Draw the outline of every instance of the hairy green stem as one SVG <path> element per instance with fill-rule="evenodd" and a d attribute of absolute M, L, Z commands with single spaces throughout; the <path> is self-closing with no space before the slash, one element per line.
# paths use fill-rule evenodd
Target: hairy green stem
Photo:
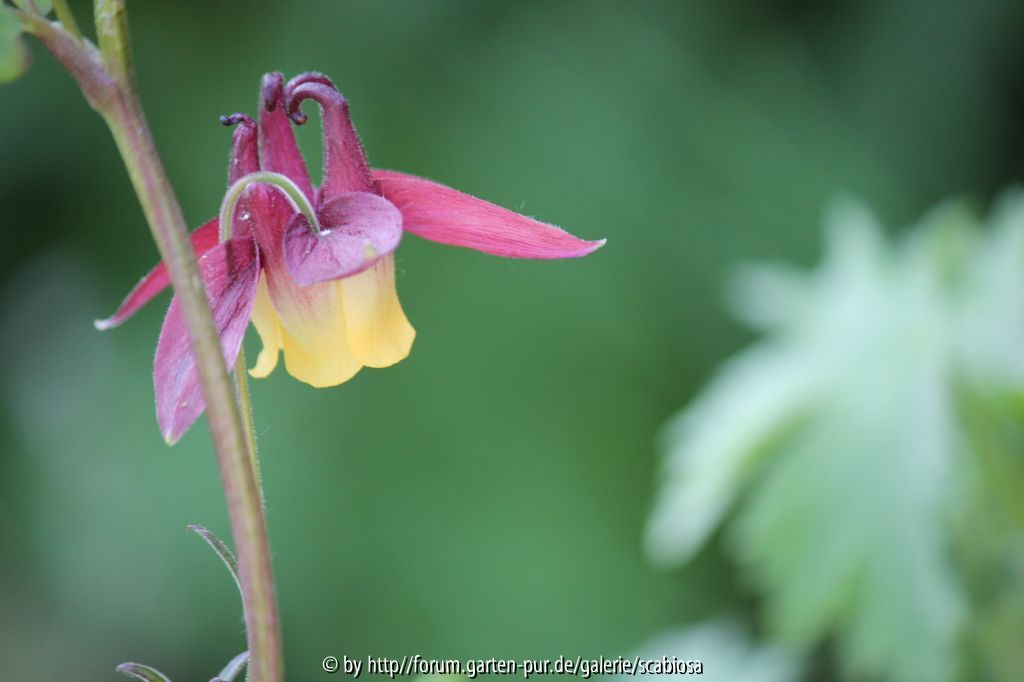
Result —
<path fill-rule="evenodd" d="M 246 432 L 248 452 L 261 503 L 263 504 L 262 486 L 251 401 L 248 383 L 247 364 L 243 347 L 239 352 L 234 369 L 237 402 L 240 408 Z M 261 180 L 266 181 L 266 176 L 279 176 L 275 173 L 252 173 L 235 182 L 228 190 L 223 201 L 219 215 L 219 241 L 223 243 L 231 239 L 235 208 L 246 187 Z M 258 175 L 260 179 L 254 180 Z M 285 178 L 288 183 L 292 182 Z"/>
<path fill-rule="evenodd" d="M 81 34 L 72 12 L 67 4 L 66 0 L 53 0 L 53 7 L 58 19 L 65 30 L 76 39 L 81 39 Z"/>
<path fill-rule="evenodd" d="M 124 0 L 95 0 L 95 18 L 99 49 L 70 32 L 72 28 L 53 24 L 34 12 L 17 11 L 24 29 L 38 38 L 75 77 L 88 102 L 108 123 L 178 297 L 190 338 L 207 407 L 208 422 L 219 465 L 238 561 L 250 656 L 249 667 L 253 682 L 280 682 L 283 678 L 283 654 L 267 534 L 254 459 L 248 405 L 242 408 L 236 402 L 205 292 L 201 283 L 185 220 L 159 157 L 139 101 L 131 59 Z M 247 384 L 239 382 L 239 398 L 248 403 Z M 71 14 L 61 7 L 62 21 Z"/>
<path fill-rule="evenodd" d="M 251 399 L 248 383 L 247 364 L 244 349 L 240 349 L 234 368 L 234 372 L 237 400 L 242 417 L 246 433 L 246 444 L 252 472 L 261 507 L 265 510 L 265 505 L 263 496 L 261 472 L 258 455 Z"/>
<path fill-rule="evenodd" d="M 128 168 L 175 288 L 192 342 L 207 405 L 207 415 L 221 473 L 239 566 L 249 645 L 252 680 L 260 682 L 276 682 L 282 678 L 282 655 L 274 586 L 261 498 L 252 464 L 245 418 L 235 401 L 207 301 L 198 276 L 198 270 L 180 209 L 171 196 L 171 189 L 157 157 L 141 112 L 132 102 L 125 102 L 110 113 L 104 112 Z"/>

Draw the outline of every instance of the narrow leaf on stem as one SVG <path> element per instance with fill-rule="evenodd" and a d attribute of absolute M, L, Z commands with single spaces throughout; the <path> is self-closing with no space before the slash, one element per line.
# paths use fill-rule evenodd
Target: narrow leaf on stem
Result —
<path fill-rule="evenodd" d="M 121 673 L 129 677 L 146 682 L 171 682 L 170 679 L 154 668 L 139 663 L 125 662 L 116 667 L 116 671 Z"/>
<path fill-rule="evenodd" d="M 241 653 L 231 660 L 217 676 L 213 678 L 210 682 L 233 682 L 245 667 L 248 661 L 249 653 L 246 651 Z"/>
<path fill-rule="evenodd" d="M 189 525 L 188 529 L 194 532 L 204 539 L 209 545 L 220 557 L 228 569 L 241 592 L 241 586 L 236 557 L 226 544 L 205 527 L 198 525 Z"/>

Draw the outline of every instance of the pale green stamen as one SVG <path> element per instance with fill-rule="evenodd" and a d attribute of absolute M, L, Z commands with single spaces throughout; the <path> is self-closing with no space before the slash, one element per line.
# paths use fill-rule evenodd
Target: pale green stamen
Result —
<path fill-rule="evenodd" d="M 307 218 L 313 233 L 319 236 L 321 232 L 320 226 L 314 210 L 307 197 L 293 181 L 283 174 L 266 171 L 259 171 L 245 175 L 233 184 L 228 190 L 224 198 L 220 212 L 220 241 L 230 240 L 235 208 L 245 189 L 254 184 L 268 184 L 278 188 L 283 192 L 295 210 L 300 212 Z"/>

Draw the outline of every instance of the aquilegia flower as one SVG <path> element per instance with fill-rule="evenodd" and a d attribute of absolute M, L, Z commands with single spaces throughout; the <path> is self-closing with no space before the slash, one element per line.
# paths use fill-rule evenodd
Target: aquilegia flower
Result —
<path fill-rule="evenodd" d="M 258 123 L 242 113 L 221 119 L 227 125 L 237 125 L 229 165 L 229 187 L 220 215 L 194 231 L 191 238 L 228 367 L 235 363 L 250 318 L 264 345 L 250 374 L 258 378 L 268 376 L 283 351 L 288 373 L 316 387 L 334 386 L 350 379 L 363 367 L 386 367 L 407 357 L 415 336 L 396 295 L 393 255 L 404 230 L 432 241 L 472 248 L 486 253 L 515 258 L 562 258 L 583 256 L 600 247 L 605 241 L 583 241 L 559 229 L 422 178 L 396 172 L 371 169 L 350 118 L 348 103 L 327 77 L 314 73 L 301 74 L 285 84 L 280 73 L 264 75 L 261 87 Z M 167 442 L 175 442 L 203 412 L 205 405 L 182 314 L 175 297 L 164 320 L 155 358 L 154 377 L 158 423 Z M 314 189 L 290 125 L 306 122 L 299 105 L 310 98 L 322 107 L 324 181 Z M 166 268 L 161 263 L 138 283 L 112 317 L 95 323 L 102 330 L 121 324 L 169 284 Z"/>

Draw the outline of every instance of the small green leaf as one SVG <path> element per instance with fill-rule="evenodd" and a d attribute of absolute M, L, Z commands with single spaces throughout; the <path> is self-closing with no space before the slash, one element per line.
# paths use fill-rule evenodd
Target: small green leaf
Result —
<path fill-rule="evenodd" d="M 0 84 L 12 81 L 22 75 L 27 69 L 31 62 L 31 54 L 24 42 L 20 37 L 22 31 L 20 23 L 16 16 L 6 9 L 0 6 Z"/>
<path fill-rule="evenodd" d="M 21 38 L 16 38 L 8 43 L 0 42 L 0 84 L 7 83 L 17 79 L 27 70 L 31 63 L 31 53 Z"/>
<path fill-rule="evenodd" d="M 205 527 L 198 525 L 189 525 L 188 529 L 194 532 L 204 539 L 223 561 L 234 579 L 241 593 L 241 586 L 238 571 L 237 561 L 234 555 L 227 545 Z"/>
<path fill-rule="evenodd" d="M 241 672 L 245 667 L 248 662 L 249 655 L 249 651 L 244 651 L 231 660 L 217 676 L 210 681 L 213 682 L 232 682 Z"/>
<path fill-rule="evenodd" d="M 16 16 L 10 11 L 4 7 L 0 7 L 0 46 L 5 45 L 13 41 L 19 37 L 22 31 L 20 22 Z"/>
<path fill-rule="evenodd" d="M 14 4 L 25 11 L 32 11 L 31 5 L 34 5 L 36 10 L 41 14 L 45 16 L 52 11 L 53 5 L 52 0 L 13 0 Z"/>
<path fill-rule="evenodd" d="M 146 682 L 171 682 L 169 678 L 153 668 L 142 664 L 128 662 L 117 666 L 116 671 L 121 673 L 129 677 Z"/>

